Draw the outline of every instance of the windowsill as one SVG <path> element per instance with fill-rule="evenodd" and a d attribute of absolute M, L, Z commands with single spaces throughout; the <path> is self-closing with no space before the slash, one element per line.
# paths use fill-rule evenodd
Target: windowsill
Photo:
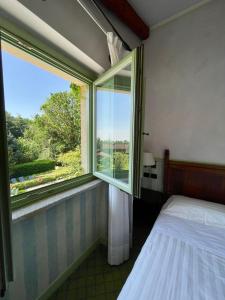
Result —
<path fill-rule="evenodd" d="M 47 198 L 38 202 L 22 208 L 20 208 L 12 212 L 12 219 L 13 223 L 17 222 L 25 218 L 29 217 L 38 213 L 42 210 L 44 210 L 48 208 L 59 204 L 59 203 L 69 199 L 80 193 L 94 188 L 102 182 L 103 181 L 98 179 L 82 185 L 64 192 L 59 193 L 53 196 Z"/>

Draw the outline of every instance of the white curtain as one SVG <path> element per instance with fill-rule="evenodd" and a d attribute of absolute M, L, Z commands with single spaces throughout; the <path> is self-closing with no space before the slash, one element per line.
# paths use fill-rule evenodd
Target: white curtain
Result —
<path fill-rule="evenodd" d="M 107 32 L 107 40 L 109 51 L 111 62 L 111 64 L 112 66 L 119 62 L 127 53 L 130 53 L 124 49 L 121 40 L 112 32 Z"/>
<path fill-rule="evenodd" d="M 109 185 L 109 205 L 108 228 L 108 263 L 111 265 L 118 265 L 129 259 L 129 256 L 132 238 L 132 213 L 133 201 L 131 196 L 111 185 Z"/>
<path fill-rule="evenodd" d="M 132 214 L 133 202 L 132 197 L 113 186 L 109 184 L 109 195 L 108 228 L 108 263 L 111 265 L 118 265 L 129 259 L 129 254 L 132 241 L 132 221 L 133 223 Z M 112 66 L 119 62 L 128 52 L 123 48 L 121 40 L 115 35 L 111 32 L 107 32 L 107 40 L 111 62 Z"/>

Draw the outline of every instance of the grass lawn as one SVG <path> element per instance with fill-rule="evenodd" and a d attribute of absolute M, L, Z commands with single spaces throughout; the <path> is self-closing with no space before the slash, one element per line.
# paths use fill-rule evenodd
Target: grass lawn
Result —
<path fill-rule="evenodd" d="M 41 185 L 51 182 L 53 182 L 62 179 L 64 180 L 79 176 L 83 174 L 77 174 L 75 173 L 73 168 L 69 167 L 57 167 L 59 168 L 51 171 L 44 172 L 36 175 L 35 174 L 33 179 L 22 181 L 24 182 L 19 182 L 11 184 L 10 183 L 11 194 L 14 195 L 22 193 L 26 191 L 27 189 Z"/>

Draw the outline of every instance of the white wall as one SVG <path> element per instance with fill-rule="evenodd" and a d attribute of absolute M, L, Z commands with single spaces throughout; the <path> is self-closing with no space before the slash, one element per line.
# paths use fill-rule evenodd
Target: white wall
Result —
<path fill-rule="evenodd" d="M 180 160 L 209 162 L 225 164 L 225 0 L 215 0 L 197 10 L 153 31 L 145 44 L 145 80 L 146 90 L 145 131 L 149 131 L 152 135 L 145 139 L 145 150 L 151 150 L 156 157 L 163 157 L 163 150 L 168 147 L 171 151 L 171 157 Z"/>

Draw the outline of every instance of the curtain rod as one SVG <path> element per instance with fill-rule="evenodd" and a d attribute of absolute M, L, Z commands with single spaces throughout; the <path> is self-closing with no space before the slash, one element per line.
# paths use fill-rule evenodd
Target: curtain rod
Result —
<path fill-rule="evenodd" d="M 98 20 L 87 7 L 82 1 L 83 0 L 77 0 L 77 1 L 82 7 L 91 18 L 102 31 L 107 37 L 107 32 L 103 27 Z"/>
<path fill-rule="evenodd" d="M 122 42 L 124 48 L 128 51 L 132 51 L 130 47 L 124 40 L 120 34 L 118 32 L 115 27 L 111 22 L 102 9 L 99 5 L 95 0 L 91 0 L 91 1 L 94 5 L 100 12 L 106 20 L 109 23 L 113 30 L 120 39 Z M 86 12 L 92 19 L 103 32 L 107 37 L 107 32 L 103 27 L 98 20 L 93 14 L 87 7 L 83 2 L 82 0 L 77 0 L 77 1 L 82 7 Z"/>
<path fill-rule="evenodd" d="M 108 17 L 99 4 L 96 0 L 91 0 L 92 2 L 95 6 L 101 13 L 108 23 L 109 23 L 113 30 L 122 42 L 124 48 L 128 51 L 132 51 L 128 44 L 125 41 L 119 33 Z"/>

